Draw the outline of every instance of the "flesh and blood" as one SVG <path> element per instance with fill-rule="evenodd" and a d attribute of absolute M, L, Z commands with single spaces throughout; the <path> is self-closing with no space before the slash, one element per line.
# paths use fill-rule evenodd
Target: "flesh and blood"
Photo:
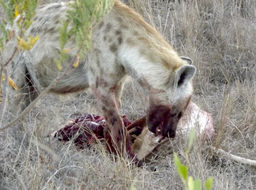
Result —
<path fill-rule="evenodd" d="M 91 114 L 85 114 L 77 118 L 63 128 L 53 133 L 54 137 L 61 141 L 68 141 L 73 140 L 74 144 L 79 148 L 82 149 L 86 147 L 90 147 L 93 143 L 101 142 L 105 143 L 107 149 L 111 152 L 115 152 L 110 135 L 104 135 L 104 128 L 106 128 L 106 123 L 104 117 Z M 155 134 L 148 130 L 148 128 L 146 125 L 146 116 L 132 122 L 129 121 L 126 116 L 122 116 L 123 122 L 130 136 L 132 145 L 132 149 L 136 155 L 137 160 L 142 160 L 148 155 L 166 139 L 161 134 L 162 127 L 161 124 L 158 126 Z M 194 102 L 190 102 L 188 106 L 186 111 L 180 120 L 178 124 L 177 130 L 181 132 L 183 135 L 189 134 L 189 131 L 194 127 L 198 127 L 198 133 L 201 139 L 204 140 L 212 138 L 214 131 L 213 124 L 213 120 L 210 114 L 205 111 L 201 110 Z"/>

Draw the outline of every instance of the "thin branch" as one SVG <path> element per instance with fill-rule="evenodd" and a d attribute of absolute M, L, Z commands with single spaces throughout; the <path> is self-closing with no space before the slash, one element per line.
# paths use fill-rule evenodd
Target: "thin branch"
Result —
<path fill-rule="evenodd" d="M 18 50 L 17 46 L 16 45 L 12 55 L 11 56 L 3 66 L 6 67 L 13 59 L 13 58 L 17 52 Z"/>
<path fill-rule="evenodd" d="M 29 104 L 17 118 L 10 122 L 2 128 L 0 128 L 0 133 L 8 128 L 12 127 L 14 125 L 26 116 L 26 114 L 32 110 L 32 109 L 40 99 L 42 99 L 49 91 L 52 88 L 67 74 L 71 71 L 73 63 L 73 61 L 64 71 L 61 75 L 51 82 L 50 85 L 43 90 L 36 99 Z M 75 59 L 76 61 L 76 56 Z"/>
<path fill-rule="evenodd" d="M 227 152 L 222 149 L 218 148 L 220 149 L 214 148 L 216 147 L 211 147 L 212 150 L 218 154 L 220 154 L 226 157 L 231 160 L 233 160 L 240 163 L 249 165 L 255 167 L 256 167 L 256 160 L 253 160 L 238 156 L 232 154 Z"/>

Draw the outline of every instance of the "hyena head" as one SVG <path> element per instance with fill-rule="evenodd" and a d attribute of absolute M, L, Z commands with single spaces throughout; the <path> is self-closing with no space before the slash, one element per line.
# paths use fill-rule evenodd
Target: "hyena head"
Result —
<path fill-rule="evenodd" d="M 176 129 L 180 118 L 181 118 L 189 103 L 193 92 L 192 79 L 196 71 L 196 69 L 193 65 L 185 64 L 175 70 L 170 76 L 166 85 L 166 91 L 158 92 L 150 98 L 150 104 L 147 117 L 147 122 L 149 130 L 157 135 L 160 135 L 164 137 L 174 138 L 176 133 Z M 181 57 L 182 59 L 190 63 L 191 61 L 190 59 Z M 161 97 L 162 101 L 154 97 Z"/>

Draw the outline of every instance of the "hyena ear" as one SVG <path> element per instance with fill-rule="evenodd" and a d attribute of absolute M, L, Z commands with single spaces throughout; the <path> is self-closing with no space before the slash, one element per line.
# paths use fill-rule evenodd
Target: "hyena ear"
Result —
<path fill-rule="evenodd" d="M 180 87 L 188 83 L 193 77 L 196 71 L 196 70 L 195 66 L 191 65 L 185 65 L 183 66 L 182 66 L 176 71 L 175 76 L 175 85 L 176 87 Z"/>
<path fill-rule="evenodd" d="M 193 60 L 191 58 L 184 56 L 180 56 L 182 60 L 186 61 L 188 64 L 192 65 L 193 64 Z"/>

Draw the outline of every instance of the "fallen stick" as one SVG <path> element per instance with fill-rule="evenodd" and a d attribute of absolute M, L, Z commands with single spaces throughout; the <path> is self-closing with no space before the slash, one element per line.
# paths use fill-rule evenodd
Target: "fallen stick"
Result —
<path fill-rule="evenodd" d="M 227 152 L 222 149 L 219 148 L 218 150 L 216 147 L 212 147 L 211 145 L 211 149 L 216 153 L 224 156 L 231 160 L 244 164 L 249 165 L 255 167 L 256 167 L 256 160 L 253 160 L 238 156 L 232 154 Z"/>

